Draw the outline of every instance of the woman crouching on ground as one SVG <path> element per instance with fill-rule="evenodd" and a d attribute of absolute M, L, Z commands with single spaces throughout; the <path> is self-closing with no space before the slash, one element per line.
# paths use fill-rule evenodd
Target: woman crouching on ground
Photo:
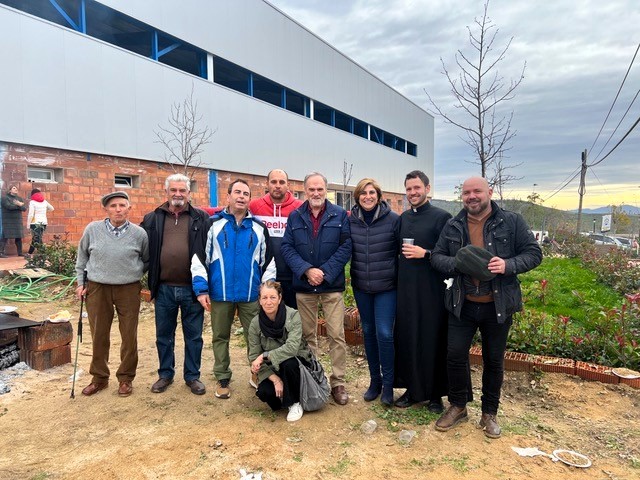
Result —
<path fill-rule="evenodd" d="M 302 337 L 301 319 L 297 310 L 287 307 L 282 301 L 282 289 L 280 283 L 269 280 L 260 286 L 259 295 L 260 312 L 251 322 L 248 335 L 249 347 L 249 357 L 252 373 L 258 374 L 258 387 L 256 393 L 258 398 L 269 405 L 274 412 L 288 406 L 287 422 L 297 421 L 302 417 L 303 411 L 300 401 L 300 374 L 298 358 L 307 365 L 311 358 L 310 352 Z"/>

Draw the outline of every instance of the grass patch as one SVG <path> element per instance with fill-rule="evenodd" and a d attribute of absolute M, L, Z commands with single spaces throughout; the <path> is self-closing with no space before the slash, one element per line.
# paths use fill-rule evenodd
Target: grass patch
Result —
<path fill-rule="evenodd" d="M 354 463 L 345 456 L 338 460 L 335 465 L 327 467 L 327 471 L 336 476 L 340 476 L 344 475 L 347 471 L 349 466 Z"/>
<path fill-rule="evenodd" d="M 527 308 L 539 311 L 555 317 L 560 316 L 568 316 L 580 323 L 585 323 L 591 315 L 603 308 L 608 309 L 620 306 L 623 298 L 611 288 L 598 282 L 595 273 L 585 268 L 579 259 L 555 258 L 545 257 L 540 266 L 533 270 L 519 276 L 521 280 Z M 546 288 L 541 289 L 541 280 L 547 280 Z"/>
<path fill-rule="evenodd" d="M 424 407 L 418 406 L 414 406 L 404 409 L 392 408 L 388 408 L 377 404 L 370 407 L 377 417 L 385 421 L 389 430 L 394 431 L 400 430 L 403 426 L 428 425 L 437 420 L 439 414 L 429 412 L 425 405 Z"/>

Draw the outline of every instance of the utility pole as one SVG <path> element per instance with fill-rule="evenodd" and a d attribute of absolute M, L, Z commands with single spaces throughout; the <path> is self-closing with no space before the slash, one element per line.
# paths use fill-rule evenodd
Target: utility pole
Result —
<path fill-rule="evenodd" d="M 579 202 L 578 217 L 576 229 L 576 235 L 580 235 L 581 222 L 582 212 L 583 198 L 585 190 L 585 180 L 587 168 L 587 150 L 585 149 L 581 155 L 582 164 L 581 165 L 581 173 L 579 189 L 578 191 L 579 195 Z"/>

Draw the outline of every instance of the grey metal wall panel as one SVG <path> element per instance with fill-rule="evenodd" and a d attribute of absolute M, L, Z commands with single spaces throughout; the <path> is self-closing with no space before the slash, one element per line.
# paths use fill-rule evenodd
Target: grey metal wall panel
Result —
<path fill-rule="evenodd" d="M 232 26 L 246 37 L 244 43 L 233 46 L 236 55 L 243 53 L 255 64 L 276 69 L 288 87 L 297 88 L 290 82 L 300 82 L 300 92 L 337 90 L 330 95 L 349 107 L 344 108 L 323 98 L 324 102 L 418 144 L 418 157 L 413 157 L 273 106 L 86 36 L 0 6 L 0 60 L 12 66 L 13 75 L 3 75 L 0 99 L 4 111 L 0 119 L 0 140 L 152 160 L 161 160 L 163 152 L 153 133 L 159 123 L 166 125 L 172 104 L 183 100 L 193 88 L 204 122 L 217 131 L 202 156 L 204 165 L 216 169 L 261 174 L 275 167 L 284 167 L 293 178 L 301 178 L 311 170 L 322 170 L 332 183 L 341 183 L 343 160 L 354 164 L 352 183 L 365 176 L 377 178 L 385 189 L 402 193 L 404 173 L 419 167 L 433 177 L 433 118 L 264 3 L 253 0 L 209 3 L 222 5 L 231 16 L 211 27 L 222 27 L 215 35 L 231 35 Z M 245 19 L 239 14 L 257 5 L 258 13 L 273 16 L 267 26 L 259 29 L 260 18 L 256 11 Z M 188 6 L 201 2 L 190 0 L 182 6 L 191 18 L 199 17 Z M 161 0 L 154 15 L 165 14 L 168 2 Z M 180 25 L 185 16 L 171 10 L 176 16 L 170 23 Z M 273 59 L 273 50 L 283 47 L 284 54 Z M 300 62 L 292 62 L 289 52 L 300 58 Z M 273 37 L 267 48 L 263 44 L 266 37 Z M 146 2 L 135 1 L 124 4 L 139 5 Z M 284 42 L 296 45 L 284 48 Z M 211 35 L 209 30 L 198 35 Z"/>

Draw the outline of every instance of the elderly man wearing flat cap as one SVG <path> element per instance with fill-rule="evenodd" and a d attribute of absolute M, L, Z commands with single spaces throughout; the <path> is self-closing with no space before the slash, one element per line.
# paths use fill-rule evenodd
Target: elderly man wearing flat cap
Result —
<path fill-rule="evenodd" d="M 148 236 L 142 228 L 129 222 L 128 218 L 131 207 L 127 192 L 117 191 L 105 195 L 101 200 L 107 219 L 91 222 L 85 229 L 79 244 L 76 265 L 78 285 L 76 292 L 77 297 L 85 296 L 92 339 L 93 352 L 90 370 L 93 381 L 81 392 L 88 397 L 108 387 L 110 373 L 108 365 L 110 345 L 110 331 L 114 316 L 114 310 L 118 312 L 118 321 L 122 342 L 120 350 L 121 363 L 116 373 L 119 382 L 118 395 L 126 398 L 133 392 L 132 382 L 135 377 L 138 360 L 137 345 L 137 331 L 140 301 L 141 279 L 147 268 L 149 259 Z M 87 284 L 82 280 L 86 269 Z"/>
<path fill-rule="evenodd" d="M 504 210 L 491 200 L 493 191 L 483 177 L 472 177 L 463 182 L 462 193 L 463 208 L 458 215 L 447 222 L 432 253 L 432 266 L 451 278 L 447 282 L 445 305 L 449 313 L 447 367 L 449 386 L 449 407 L 436 422 L 435 430 L 448 431 L 468 418 L 466 403 L 472 400 L 471 382 L 468 352 L 475 333 L 479 328 L 481 334 L 483 359 L 482 396 L 482 413 L 480 424 L 488 438 L 499 438 L 501 431 L 496 419 L 503 380 L 503 358 L 513 314 L 522 309 L 522 297 L 517 275 L 537 267 L 542 262 L 542 252 L 530 229 L 520 214 Z"/>

